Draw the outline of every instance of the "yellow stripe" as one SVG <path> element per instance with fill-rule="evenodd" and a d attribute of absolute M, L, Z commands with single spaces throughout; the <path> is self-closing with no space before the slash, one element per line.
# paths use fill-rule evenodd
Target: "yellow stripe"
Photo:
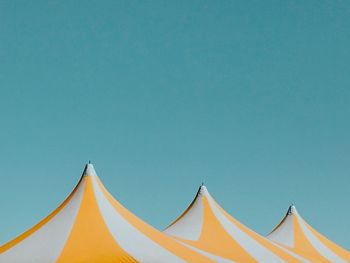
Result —
<path fill-rule="evenodd" d="M 195 241 L 180 239 L 180 240 L 198 248 L 218 256 L 238 262 L 253 263 L 257 262 L 254 258 L 249 255 L 226 231 L 216 217 L 210 207 L 207 197 L 203 197 L 204 214 L 203 215 L 203 224 L 201 234 L 199 240 Z"/>
<path fill-rule="evenodd" d="M 281 249 L 276 246 L 272 243 L 263 237 L 251 230 L 247 227 L 236 220 L 231 216 L 220 206 L 215 202 L 215 204 L 226 217 L 242 231 L 253 239 L 255 240 L 263 246 L 268 250 L 275 254 L 279 257 L 285 260 L 286 262 L 293 263 L 301 262 L 301 261 L 291 255 L 290 255 Z"/>
<path fill-rule="evenodd" d="M 350 252 L 346 250 L 334 243 L 329 240 L 325 237 L 319 233 L 309 225 L 305 222 L 305 223 L 311 232 L 327 247 L 340 257 L 350 262 Z"/>
<path fill-rule="evenodd" d="M 57 262 L 63 263 L 66 262 L 138 262 L 129 255 L 119 246 L 111 235 L 100 213 L 99 209 L 93 190 L 92 180 L 90 176 L 87 176 L 82 202 L 74 224 L 65 246 Z"/>
<path fill-rule="evenodd" d="M 312 245 L 304 234 L 304 233 L 300 225 L 299 220 L 296 216 L 293 217 L 294 231 L 294 244 L 293 251 L 301 255 L 307 259 L 312 260 L 312 262 L 327 263 L 331 262 L 330 261 L 323 257 Z"/>
<path fill-rule="evenodd" d="M 157 243 L 165 249 L 188 262 L 200 263 L 215 262 L 208 258 L 188 248 L 150 226 L 141 220 L 125 208 L 117 201 L 112 197 L 102 184 L 98 177 L 96 176 L 97 181 L 106 198 L 120 215 L 121 215 L 132 225 L 142 233 L 152 240 Z"/>
<path fill-rule="evenodd" d="M 350 252 L 339 246 L 328 239 L 324 236 L 317 232 L 317 231 L 307 224 L 306 224 L 313 234 L 327 247 L 340 257 L 350 262 Z"/>
<path fill-rule="evenodd" d="M 6 251 L 25 239 L 31 235 L 47 223 L 63 209 L 71 199 L 77 190 L 80 185 L 81 181 L 82 183 L 83 176 L 82 176 L 79 181 L 78 183 L 72 192 L 65 200 L 61 205 L 45 218 L 33 227 L 28 230 L 17 237 L 11 241 L 0 247 L 0 254 Z"/>

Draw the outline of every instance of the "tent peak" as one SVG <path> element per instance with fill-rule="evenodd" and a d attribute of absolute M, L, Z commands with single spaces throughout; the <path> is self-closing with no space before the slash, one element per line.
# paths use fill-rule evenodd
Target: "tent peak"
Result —
<path fill-rule="evenodd" d="M 83 176 L 91 176 L 96 175 L 96 173 L 93 165 L 90 160 L 89 161 L 85 166 L 83 173 Z"/>
<path fill-rule="evenodd" d="M 199 193 L 205 195 L 209 194 L 208 193 L 208 191 L 205 185 L 203 184 L 205 183 L 202 183 L 199 188 L 198 194 Z"/>
<path fill-rule="evenodd" d="M 298 213 L 296 208 L 294 204 L 291 204 L 289 207 L 287 214 L 287 215 L 291 215 L 296 214 Z"/>
<path fill-rule="evenodd" d="M 200 185 L 200 189 L 206 189 L 206 187 L 203 183 Z"/>

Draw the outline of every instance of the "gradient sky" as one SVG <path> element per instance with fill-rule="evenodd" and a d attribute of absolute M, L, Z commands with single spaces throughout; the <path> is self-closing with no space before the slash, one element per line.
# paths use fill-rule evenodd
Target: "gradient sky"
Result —
<path fill-rule="evenodd" d="M 178 216 L 192 200 L 200 183 L 204 182 L 215 199 L 232 215 L 259 233 L 266 234 L 277 224 L 291 203 L 295 203 L 299 211 L 309 223 L 332 240 L 349 249 L 350 157 L 350 1 L 65 1 L 9 1 L 0 2 L 0 180 L 0 244 L 8 240 L 31 226 L 57 206 L 75 186 L 87 161 L 91 159 L 101 179 L 112 194 L 123 204 L 146 221 L 161 229 Z"/>

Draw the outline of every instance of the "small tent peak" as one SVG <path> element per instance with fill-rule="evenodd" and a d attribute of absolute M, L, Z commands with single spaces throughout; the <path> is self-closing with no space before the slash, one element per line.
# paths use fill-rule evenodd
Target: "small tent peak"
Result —
<path fill-rule="evenodd" d="M 96 175 L 96 173 L 93 165 L 90 160 L 89 161 L 85 166 L 83 174 L 83 176 L 91 176 Z"/>
<path fill-rule="evenodd" d="M 207 189 L 205 185 L 203 184 L 205 183 L 202 183 L 199 188 L 199 192 L 198 190 L 199 194 L 205 195 L 208 195 L 209 194 Z"/>
<path fill-rule="evenodd" d="M 200 188 L 199 186 L 200 190 L 207 190 L 206 185 L 205 187 L 204 183 L 201 183 Z"/>
<path fill-rule="evenodd" d="M 287 214 L 290 215 L 297 214 L 298 213 L 296 208 L 294 204 L 291 204 L 289 207 Z"/>

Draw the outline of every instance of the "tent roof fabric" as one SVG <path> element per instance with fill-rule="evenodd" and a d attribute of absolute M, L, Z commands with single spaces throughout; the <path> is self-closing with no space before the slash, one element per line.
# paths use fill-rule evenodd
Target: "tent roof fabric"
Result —
<path fill-rule="evenodd" d="M 267 237 L 271 240 L 286 247 L 308 259 L 312 262 L 350 262 L 350 252 L 349 252 L 332 242 L 312 228 L 299 214 L 295 206 L 290 206 L 286 215 L 282 220 Z"/>
<path fill-rule="evenodd" d="M 192 249 L 171 238 L 150 226 L 134 215 L 125 208 L 108 193 L 97 176 L 92 165 L 88 163 L 79 182 L 73 191 L 63 203 L 48 216 L 36 225 L 13 240 L 0 247 L 0 263 L 6 263 L 13 262 L 17 263 L 60 262 L 211 262 L 220 261 L 220 259 L 207 253 Z"/>
<path fill-rule="evenodd" d="M 274 244 L 270 241 L 251 230 L 232 217 L 221 207 L 216 203 L 207 190 L 203 184 L 199 189 L 194 200 L 181 216 L 168 226 L 163 232 L 174 237 L 183 243 L 235 262 L 242 262 L 246 263 L 255 262 L 267 262 L 271 263 L 278 262 L 308 262 L 308 261 L 280 246 Z"/>
<path fill-rule="evenodd" d="M 166 263 L 191 262 L 200 263 L 215 262 L 226 263 L 233 262 L 248 263 L 263 262 L 273 263 L 288 262 L 292 263 L 303 262 L 350 262 L 350 253 L 327 239 L 306 223 L 298 213 L 295 207 L 291 206 L 280 224 L 265 238 L 248 228 L 232 217 L 213 199 L 204 185 L 200 187 L 193 201 L 183 214 L 161 232 L 144 222 L 120 204 L 105 188 L 96 174 L 93 165 L 89 163 L 85 167 L 79 182 L 69 196 L 49 215 L 27 231 L 0 247 L 0 263 L 46 263 L 57 262 L 61 263 L 90 262 L 137 262 Z"/>

